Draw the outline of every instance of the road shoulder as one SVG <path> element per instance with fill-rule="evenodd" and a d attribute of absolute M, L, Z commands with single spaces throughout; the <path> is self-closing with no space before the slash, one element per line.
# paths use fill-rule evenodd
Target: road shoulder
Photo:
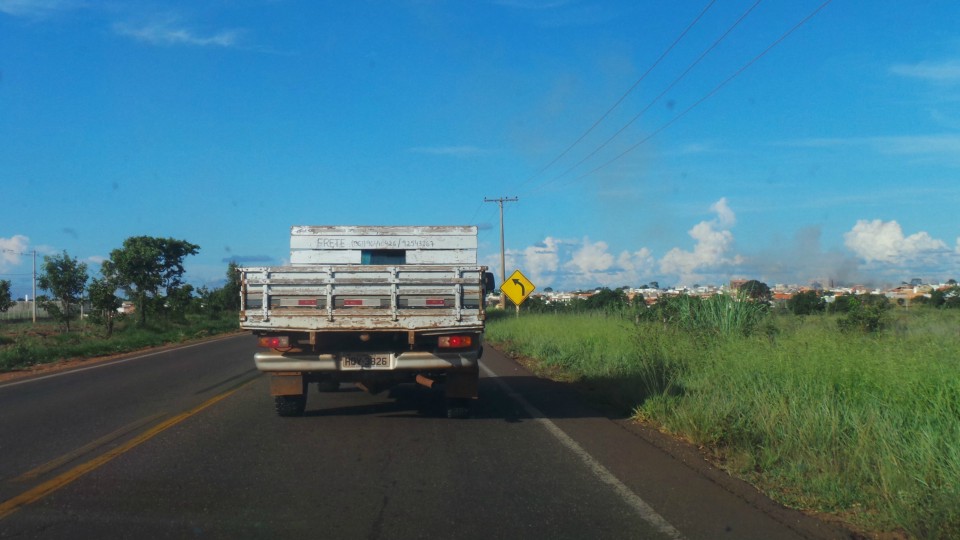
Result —
<path fill-rule="evenodd" d="M 770 499 L 748 484 L 711 465 L 694 446 L 628 419 L 610 417 L 587 404 L 583 395 L 570 384 L 537 377 L 521 364 L 488 345 L 482 362 L 508 386 L 531 404 L 634 492 L 689 538 L 714 538 L 723 536 L 741 538 L 850 538 L 856 535 L 835 525 L 782 505 Z"/>

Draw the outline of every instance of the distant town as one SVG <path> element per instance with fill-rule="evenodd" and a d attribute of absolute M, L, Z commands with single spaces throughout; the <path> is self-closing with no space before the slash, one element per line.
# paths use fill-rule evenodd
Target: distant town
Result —
<path fill-rule="evenodd" d="M 770 287 L 771 301 L 778 303 L 789 301 L 796 293 L 811 291 L 819 293 L 829 304 L 838 296 L 847 295 L 863 295 L 867 294 L 883 296 L 900 305 L 908 305 L 920 298 L 930 298 L 935 291 L 946 291 L 957 286 L 957 280 L 951 279 L 943 283 L 924 283 L 922 279 L 914 278 L 895 287 L 885 288 L 873 288 L 862 285 L 838 286 L 829 280 L 815 281 L 806 286 L 777 284 Z M 662 288 L 655 282 L 636 288 L 620 287 L 631 302 L 640 295 L 648 305 L 653 305 L 661 298 L 683 295 L 709 297 L 718 294 L 735 293 L 752 280 L 742 279 L 735 279 L 724 285 L 696 285 L 692 287 L 670 287 Z M 568 292 L 555 291 L 548 287 L 542 291 L 535 291 L 530 297 L 538 298 L 547 303 L 567 303 L 576 299 L 588 299 L 602 290 L 601 288 Z"/>

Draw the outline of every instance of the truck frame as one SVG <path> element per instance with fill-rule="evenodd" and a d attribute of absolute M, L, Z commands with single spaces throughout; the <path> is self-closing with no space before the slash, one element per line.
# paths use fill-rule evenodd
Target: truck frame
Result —
<path fill-rule="evenodd" d="M 476 227 L 406 227 L 296 226 L 291 229 L 291 264 L 286 266 L 240 268 L 241 298 L 240 327 L 256 334 L 263 349 L 254 356 L 256 368 L 270 376 L 276 411 L 280 416 L 298 416 L 304 414 L 309 384 L 316 383 L 320 392 L 337 390 L 341 383 L 352 383 L 373 394 L 402 383 L 416 383 L 445 392 L 448 417 L 468 417 L 472 401 L 476 399 L 485 319 L 485 294 L 494 288 L 493 275 L 476 263 Z"/>

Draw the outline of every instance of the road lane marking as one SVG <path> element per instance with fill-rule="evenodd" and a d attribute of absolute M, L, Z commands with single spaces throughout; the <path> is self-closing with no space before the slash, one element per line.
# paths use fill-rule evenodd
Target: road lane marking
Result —
<path fill-rule="evenodd" d="M 39 381 L 48 379 L 116 365 L 165 353 L 178 351 L 234 338 L 239 337 L 236 335 L 232 335 L 227 337 L 207 340 L 197 343 L 190 344 L 178 347 L 170 348 L 111 361 L 106 361 L 93 365 L 85 367 L 60 371 L 52 374 L 18 380 L 11 382 L 0 384 L 0 389 Z"/>
<path fill-rule="evenodd" d="M 668 537 L 677 540 L 683 540 L 684 536 L 645 501 L 641 498 L 591 455 L 581 446 L 522 396 L 511 388 L 502 378 L 481 362 L 480 367 L 486 376 L 492 379 L 507 395 L 521 406 L 533 420 L 539 423 L 564 446 L 582 460 L 594 476 L 604 483 L 610 485 L 620 498 L 629 506 L 633 508 L 642 519 Z"/>
<path fill-rule="evenodd" d="M 169 429 L 223 400 L 255 381 L 259 377 L 253 377 L 189 410 L 167 419 L 134 438 L 119 446 L 114 448 L 99 456 L 77 466 L 19 495 L 0 503 L 0 521 L 24 506 L 28 505 L 70 484 L 84 475 L 98 468 Z"/>
<path fill-rule="evenodd" d="M 166 413 L 160 413 L 147 417 L 122 427 L 114 431 L 66 454 L 37 467 L 17 477 L 10 480 L 10 482 L 23 482 L 30 481 L 42 476 L 99 448 L 162 417 Z"/>

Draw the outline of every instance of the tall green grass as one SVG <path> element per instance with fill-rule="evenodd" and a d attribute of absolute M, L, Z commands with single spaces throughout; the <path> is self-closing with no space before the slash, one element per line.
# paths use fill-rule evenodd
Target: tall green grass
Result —
<path fill-rule="evenodd" d="M 732 473 L 747 479 L 778 500 L 795 507 L 831 513 L 865 528 L 876 530 L 903 530 L 918 538 L 960 538 L 960 392 L 960 313 L 919 310 L 910 313 L 896 312 L 889 329 L 878 335 L 842 332 L 833 316 L 771 316 L 756 323 L 764 332 L 690 331 L 690 320 L 626 322 L 622 319 L 584 316 L 524 316 L 496 321 L 488 327 L 488 340 L 502 344 L 511 352 L 537 358 L 545 364 L 559 366 L 606 392 L 618 403 L 633 405 L 635 415 L 706 448 Z"/>

